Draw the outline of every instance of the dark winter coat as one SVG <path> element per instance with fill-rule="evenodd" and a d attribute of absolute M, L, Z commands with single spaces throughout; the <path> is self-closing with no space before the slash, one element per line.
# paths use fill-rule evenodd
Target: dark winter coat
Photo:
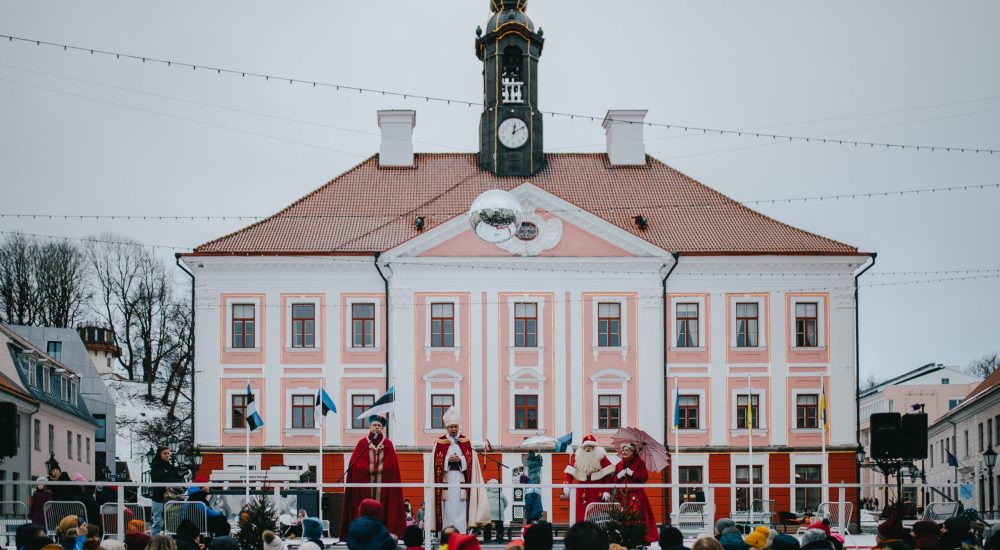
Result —
<path fill-rule="evenodd" d="M 44 526 L 45 525 L 44 506 L 46 503 L 53 500 L 53 496 L 51 492 L 46 489 L 41 489 L 35 491 L 32 495 L 28 514 L 29 518 L 33 523 Z"/>
<path fill-rule="evenodd" d="M 184 480 L 180 471 L 168 462 L 156 457 L 151 465 L 150 476 L 150 482 L 159 483 L 183 482 Z M 159 502 L 164 502 L 164 494 L 167 487 L 154 487 L 152 490 L 152 500 Z"/>
<path fill-rule="evenodd" d="M 237 540 L 229 536 L 219 536 L 213 538 L 212 541 L 207 548 L 210 550 L 241 550 Z"/>
<path fill-rule="evenodd" d="M 347 539 L 347 546 L 349 550 L 392 550 L 396 548 L 396 543 L 385 526 L 379 520 L 366 516 L 361 516 L 351 522 Z"/>
<path fill-rule="evenodd" d="M 749 546 L 740 535 L 733 533 L 725 533 L 720 537 L 719 541 L 725 550 L 749 550 Z"/>
<path fill-rule="evenodd" d="M 177 550 L 201 550 L 200 544 L 189 538 L 177 536 L 175 540 Z"/>

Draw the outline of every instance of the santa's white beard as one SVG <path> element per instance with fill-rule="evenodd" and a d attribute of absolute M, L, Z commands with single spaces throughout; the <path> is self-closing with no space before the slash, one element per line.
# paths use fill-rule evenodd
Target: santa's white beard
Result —
<path fill-rule="evenodd" d="M 586 476 L 596 472 L 602 469 L 601 461 L 606 456 L 606 450 L 598 446 L 589 451 L 582 447 L 576 451 L 574 465 L 578 475 Z"/>

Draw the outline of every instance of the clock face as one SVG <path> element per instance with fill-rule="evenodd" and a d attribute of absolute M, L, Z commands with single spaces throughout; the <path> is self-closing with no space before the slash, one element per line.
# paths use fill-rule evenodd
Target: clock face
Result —
<path fill-rule="evenodd" d="M 527 126 L 524 121 L 519 118 L 513 117 L 504 120 L 500 125 L 498 129 L 498 136 L 501 143 L 506 147 L 510 149 L 516 149 L 522 147 L 527 141 L 529 137 L 529 132 Z"/>

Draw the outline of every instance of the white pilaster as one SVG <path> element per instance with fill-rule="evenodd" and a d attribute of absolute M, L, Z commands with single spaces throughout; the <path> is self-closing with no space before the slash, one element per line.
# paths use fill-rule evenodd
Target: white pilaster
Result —
<path fill-rule="evenodd" d="M 469 394 L 471 406 L 469 413 L 469 431 L 475 445 L 481 445 L 486 434 L 484 424 L 484 408 L 474 405 L 483 402 L 488 392 L 484 386 L 483 371 L 483 311 L 484 307 L 482 303 L 483 293 L 478 289 L 470 292 L 470 342 L 469 346 L 470 360 L 470 381 Z"/>
<path fill-rule="evenodd" d="M 326 445 L 341 445 L 341 432 L 340 428 L 343 424 L 343 417 L 351 412 L 350 403 L 340 403 L 341 385 L 340 377 L 343 372 L 341 365 L 341 353 L 344 343 L 341 338 L 342 315 L 344 311 L 339 307 L 340 301 L 340 292 L 332 292 L 326 295 L 326 354 L 327 360 L 324 369 L 324 387 L 338 407 L 338 413 L 328 413 L 323 425 Z"/>
<path fill-rule="evenodd" d="M 281 325 L 283 321 L 280 292 L 273 291 L 265 294 L 264 325 L 266 329 L 266 341 L 265 360 L 263 368 L 265 402 L 265 410 L 263 414 L 265 432 L 264 437 L 266 445 L 281 446 L 281 431 L 283 426 L 281 421 L 285 398 L 281 391 Z"/>
<path fill-rule="evenodd" d="M 417 384 L 413 363 L 414 351 L 414 332 L 415 316 L 413 308 L 413 291 L 409 288 L 398 288 L 392 285 L 392 279 L 390 279 L 390 347 L 389 355 L 390 365 L 390 382 L 397 390 L 395 394 L 396 404 L 396 420 L 393 426 L 395 433 L 392 438 L 397 446 L 415 445 L 415 396 Z"/>
<path fill-rule="evenodd" d="M 584 423 L 584 405 L 583 400 L 585 383 L 583 360 L 583 312 L 581 292 L 573 290 L 570 294 L 570 317 L 571 329 L 570 340 L 571 352 L 570 375 L 570 398 L 569 409 L 573 411 L 571 425 L 575 441 L 579 442 L 586 433 Z"/>
<path fill-rule="evenodd" d="M 486 361 L 487 373 L 485 382 L 486 394 L 486 410 L 492 411 L 485 423 L 487 437 L 492 441 L 499 441 L 503 421 L 501 417 L 499 400 L 506 386 L 501 379 L 499 361 L 499 296 L 497 291 L 491 290 L 486 293 L 486 340 L 484 344 L 486 348 Z"/>
<path fill-rule="evenodd" d="M 711 364 L 709 369 L 712 395 L 710 418 L 708 425 L 710 430 L 710 444 L 715 445 L 726 445 L 729 426 L 727 419 L 728 394 L 727 385 L 728 379 L 727 348 L 728 344 L 726 330 L 727 317 L 726 312 L 726 297 L 720 293 L 714 293 L 710 298 L 710 304 L 711 315 L 706 325 L 710 334 Z"/>
<path fill-rule="evenodd" d="M 663 369 L 663 333 L 661 288 L 651 287 L 641 289 L 636 310 L 638 329 L 634 345 L 637 355 L 636 391 L 638 398 L 632 406 L 635 412 L 639 427 L 658 438 L 664 433 L 664 421 L 665 399 Z M 623 425 L 630 423 L 623 420 Z"/>
<path fill-rule="evenodd" d="M 773 292 L 770 298 L 770 329 L 767 334 L 770 340 L 767 344 L 771 355 L 771 370 L 772 381 L 770 390 L 768 395 L 772 413 L 769 434 L 773 445 L 787 445 L 788 424 L 787 403 L 788 368 L 786 358 L 786 345 L 788 330 L 785 315 L 785 292 Z"/>
<path fill-rule="evenodd" d="M 567 397 L 565 393 L 567 370 L 566 360 L 569 343 L 566 339 L 566 308 L 563 302 L 565 294 L 556 292 L 554 296 L 553 310 L 554 320 L 554 329 L 551 338 L 551 345 L 554 352 L 553 371 L 553 389 L 555 412 L 553 427 L 553 435 L 558 437 L 568 432 L 567 409 Z"/>

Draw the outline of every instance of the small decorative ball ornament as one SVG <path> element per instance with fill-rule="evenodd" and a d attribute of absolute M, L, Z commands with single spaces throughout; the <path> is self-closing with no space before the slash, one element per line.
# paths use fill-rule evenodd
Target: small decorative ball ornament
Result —
<path fill-rule="evenodd" d="M 497 244 L 507 241 L 516 234 L 523 220 L 523 212 L 519 201 L 513 194 L 502 190 L 490 190 L 481 194 L 472 204 L 468 213 L 469 223 L 478 237 L 487 242 Z"/>

